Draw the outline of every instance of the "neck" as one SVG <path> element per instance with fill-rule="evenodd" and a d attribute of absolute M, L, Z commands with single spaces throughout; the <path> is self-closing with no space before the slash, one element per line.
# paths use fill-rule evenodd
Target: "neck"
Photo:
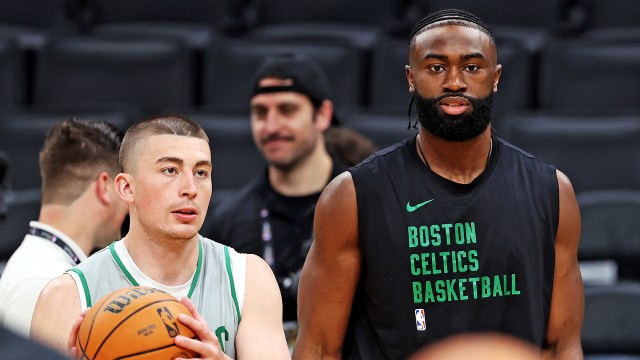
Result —
<path fill-rule="evenodd" d="M 416 150 L 423 161 L 437 174 L 451 181 L 463 184 L 469 184 L 483 172 L 487 165 L 492 149 L 491 131 L 489 126 L 484 132 L 475 138 L 461 142 L 455 142 L 444 140 L 429 133 L 421 128 L 417 138 Z"/>
<path fill-rule="evenodd" d="M 301 161 L 293 167 L 289 169 L 281 169 L 269 164 L 268 175 L 271 186 L 280 194 L 288 196 L 304 196 L 319 192 L 324 188 L 329 181 L 333 170 L 333 162 L 324 145 L 324 141 L 319 141 L 311 155 Z"/>
<path fill-rule="evenodd" d="M 45 224 L 53 227 L 65 234 L 70 238 L 82 249 L 85 254 L 89 254 L 94 246 L 95 240 L 95 235 L 98 229 L 98 224 L 94 221 L 95 217 L 85 211 L 74 204 L 68 206 L 53 204 L 48 204 L 41 207 L 38 221 Z M 79 222 L 78 219 L 85 219 Z"/>
<path fill-rule="evenodd" d="M 133 260 L 142 272 L 154 280 L 164 285 L 173 286 L 184 284 L 193 274 L 197 265 L 198 254 L 199 250 L 198 245 L 198 236 L 188 239 L 182 239 L 168 238 L 159 234 L 157 236 L 139 231 L 133 226 L 129 232 L 123 239 L 125 245 Z"/>

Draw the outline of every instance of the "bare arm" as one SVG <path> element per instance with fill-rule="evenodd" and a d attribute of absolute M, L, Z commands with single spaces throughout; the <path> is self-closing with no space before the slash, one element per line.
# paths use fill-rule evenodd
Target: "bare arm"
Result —
<path fill-rule="evenodd" d="M 282 302 L 278 285 L 271 269 L 261 258 L 254 255 L 247 255 L 246 286 L 243 308 L 241 314 L 241 320 L 236 338 L 236 351 L 238 359 L 291 359 L 284 332 L 282 318 Z"/>
<path fill-rule="evenodd" d="M 315 238 L 304 265 L 301 276 L 298 295 L 298 310 L 299 332 L 294 352 L 294 359 L 340 359 L 354 295 L 360 273 L 361 262 L 358 241 L 357 208 L 355 189 L 350 173 L 343 173 L 334 179 L 324 190 L 317 204 L 314 223 Z"/>
<path fill-rule="evenodd" d="M 542 354 L 543 359 L 583 359 L 580 338 L 584 312 L 584 290 L 577 258 L 577 252 L 581 226 L 579 210 L 575 195 L 569 180 L 564 174 L 558 171 L 559 193 L 559 205 L 560 209 L 559 222 L 555 245 L 556 258 L 555 263 L 555 272 L 550 317 L 545 341 L 547 345 Z"/>
<path fill-rule="evenodd" d="M 79 295 L 74 281 L 70 276 L 65 274 L 51 280 L 45 287 L 41 293 L 36 304 L 31 325 L 30 337 L 53 348 L 66 355 L 69 355 L 68 343 L 70 334 L 75 321 L 77 320 L 81 313 L 81 307 Z"/>

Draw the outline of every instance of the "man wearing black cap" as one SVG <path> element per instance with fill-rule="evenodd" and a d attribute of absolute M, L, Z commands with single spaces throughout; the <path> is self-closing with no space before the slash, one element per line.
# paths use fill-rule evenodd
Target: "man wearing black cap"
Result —
<path fill-rule="evenodd" d="M 268 166 L 263 176 L 247 184 L 235 197 L 214 210 L 211 222 L 211 238 L 231 246 L 238 251 L 260 255 L 268 262 L 277 277 L 283 298 L 284 321 L 296 320 L 298 276 L 313 237 L 312 229 L 315 205 L 320 193 L 327 183 L 346 168 L 338 159 L 330 154 L 325 143 L 325 134 L 334 120 L 333 104 L 329 99 L 329 85 L 326 75 L 318 65 L 303 55 L 284 54 L 266 59 L 258 69 L 251 100 L 251 126 L 254 140 L 257 147 L 267 161 Z"/>
<path fill-rule="evenodd" d="M 410 36 L 406 76 L 420 126 L 419 134 L 378 152 L 330 182 L 319 198 L 314 219 L 315 238 L 301 273 L 299 289 L 299 332 L 293 359 L 405 359 L 420 348 L 457 334 L 472 332 L 495 332 L 514 336 L 539 348 L 541 359 L 582 359 L 580 336 L 584 306 L 583 289 L 577 258 L 580 223 L 578 206 L 570 181 L 561 171 L 502 140 L 491 132 L 491 98 L 496 91 L 502 70 L 491 30 L 478 18 L 466 12 L 453 9 L 433 13 L 417 23 Z"/>

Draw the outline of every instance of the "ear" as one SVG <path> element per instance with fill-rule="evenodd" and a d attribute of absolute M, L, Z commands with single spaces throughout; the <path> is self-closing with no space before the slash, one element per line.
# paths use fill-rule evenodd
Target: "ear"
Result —
<path fill-rule="evenodd" d="M 498 85 L 501 74 L 502 65 L 501 64 L 497 64 L 495 70 L 495 75 L 493 85 L 493 91 L 494 93 L 498 91 Z"/>
<path fill-rule="evenodd" d="M 134 191 L 131 174 L 126 173 L 119 173 L 116 177 L 114 182 L 116 191 L 119 196 L 123 200 L 128 203 L 132 203 L 134 199 L 133 195 Z"/>
<path fill-rule="evenodd" d="M 108 173 L 103 171 L 98 174 L 96 180 L 96 186 L 95 190 L 96 192 L 96 196 L 103 205 L 107 206 L 111 203 L 111 199 L 109 195 L 109 189 L 110 177 Z"/>
<path fill-rule="evenodd" d="M 316 112 L 316 127 L 323 132 L 330 127 L 333 116 L 334 109 L 333 104 L 330 100 L 324 100 Z"/>
<path fill-rule="evenodd" d="M 415 92 L 415 87 L 413 81 L 413 74 L 409 65 L 405 65 L 405 74 L 407 78 L 409 86 L 409 92 L 411 93 Z"/>

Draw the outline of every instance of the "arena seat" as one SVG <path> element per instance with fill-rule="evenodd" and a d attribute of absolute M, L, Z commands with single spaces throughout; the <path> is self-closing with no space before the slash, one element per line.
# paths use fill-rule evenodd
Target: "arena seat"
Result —
<path fill-rule="evenodd" d="M 541 109 L 640 109 L 640 97 L 636 95 L 640 92 L 640 41 L 604 41 L 596 39 L 572 39 L 566 40 L 556 39 L 549 42 L 547 47 L 543 50 L 541 58 L 539 97 Z"/>
<path fill-rule="evenodd" d="M 29 221 L 38 219 L 40 207 L 40 188 L 36 189 L 26 189 L 18 191 L 9 191 L 2 195 L 6 198 L 6 217 L 0 219 L 0 233 L 2 234 L 0 238 L 0 262 L 6 262 L 22 241 L 29 228 Z"/>
<path fill-rule="evenodd" d="M 4 109 L 0 114 L 0 150 L 4 150 L 9 156 L 6 184 L 10 189 L 17 190 L 36 188 L 41 186 L 38 155 L 44 143 L 45 136 L 50 128 L 57 123 L 71 117 L 102 120 L 110 122 L 123 131 L 134 121 L 134 116 L 138 116 L 134 109 L 124 110 L 122 106 L 116 109 L 101 108 L 83 108 L 77 107 L 53 108 L 33 110 L 12 110 Z"/>
<path fill-rule="evenodd" d="M 640 281 L 640 222 L 640 190 L 601 190 L 581 193 L 578 197 L 582 221 L 582 228 L 578 256 L 581 261 L 613 260 L 616 266 L 617 279 L 624 280 L 633 280 Z"/>
<path fill-rule="evenodd" d="M 640 302 L 640 282 L 626 282 L 613 285 L 585 287 L 585 313 L 581 339 L 585 358 L 594 359 L 627 359 L 631 356 L 640 357 L 640 312 L 637 307 Z"/>
<path fill-rule="evenodd" d="M 600 0 L 578 0 L 577 3 L 584 7 L 585 11 L 588 15 L 588 28 L 592 29 L 610 27 L 640 27 L 640 9 L 636 0 L 618 0 L 614 1 Z"/>
<path fill-rule="evenodd" d="M 193 25 L 210 26 L 221 32 L 236 31 L 238 27 L 244 27 L 243 22 L 244 1 L 222 0 L 211 1 L 207 0 L 165 0 L 161 1 L 145 0 L 128 1 L 124 0 L 87 0 L 86 9 L 91 19 L 92 26 L 106 27 L 131 26 L 148 26 L 158 28 L 165 26 L 175 29 L 184 26 L 185 34 L 189 34 L 189 29 L 194 29 Z"/>
<path fill-rule="evenodd" d="M 21 107 L 25 105 L 26 99 L 27 82 L 25 53 L 18 47 L 17 40 L 10 38 L 4 38 L 0 37 L 0 106 L 10 106 Z"/>
<path fill-rule="evenodd" d="M 372 24 L 384 27 L 390 23 L 402 17 L 404 8 L 401 2 L 390 0 L 354 0 L 350 1 L 332 0 L 321 1 L 307 0 L 290 1 L 286 0 L 257 0 L 252 4 L 255 19 L 251 22 L 260 26 L 272 24 L 295 23 L 331 23 Z"/>
<path fill-rule="evenodd" d="M 193 106 L 195 102 L 192 62 L 189 53 L 181 43 L 167 40 L 131 39 L 118 39 L 89 36 L 50 37 L 38 57 L 34 94 L 34 104 L 116 104 L 129 103 L 139 108 L 145 115 L 155 113 L 167 107 L 186 107 Z"/>
<path fill-rule="evenodd" d="M 595 190 L 604 190 L 621 189 L 640 190 L 640 157 L 634 155 L 640 153 L 640 116 L 635 113 L 616 113 L 608 111 L 583 113 L 559 112 L 536 112 L 513 114 L 505 117 L 498 134 L 518 147 L 546 162 L 553 164 L 570 178 L 576 193 Z"/>
<path fill-rule="evenodd" d="M 205 60 L 205 77 L 203 106 L 225 110 L 244 111 L 248 110 L 250 95 L 252 91 L 255 71 L 264 59 L 269 56 L 284 53 L 300 53 L 305 54 L 315 60 L 326 72 L 330 83 L 332 99 L 336 105 L 347 105 L 358 106 L 362 101 L 361 87 L 364 81 L 364 72 L 361 68 L 362 60 L 357 48 L 339 41 L 317 41 L 312 43 L 295 41 L 269 42 L 258 40 L 241 39 L 224 41 L 212 46 Z"/>

